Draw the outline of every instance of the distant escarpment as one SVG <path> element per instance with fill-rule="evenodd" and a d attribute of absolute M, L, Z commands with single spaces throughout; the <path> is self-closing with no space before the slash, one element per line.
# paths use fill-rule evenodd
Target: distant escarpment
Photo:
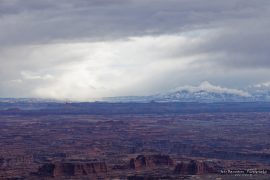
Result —
<path fill-rule="evenodd" d="M 107 173 L 107 166 L 105 162 L 90 162 L 92 161 L 87 162 L 83 161 L 84 162 L 76 161 L 72 161 L 68 162 L 63 162 L 47 163 L 40 167 L 37 174 L 43 176 L 59 177 L 64 176 L 80 176 L 97 174 L 102 173 Z"/>
<path fill-rule="evenodd" d="M 191 160 L 189 161 L 183 161 L 177 164 L 174 170 L 174 173 L 178 174 L 187 175 L 200 175 L 212 173 L 216 173 L 218 168 L 209 163 L 197 160 Z"/>
<path fill-rule="evenodd" d="M 130 168 L 135 169 L 147 168 L 151 168 L 161 166 L 172 166 L 173 164 L 173 160 L 169 157 L 171 156 L 165 155 L 140 155 L 135 158 L 136 159 L 132 158 L 130 161 Z"/>

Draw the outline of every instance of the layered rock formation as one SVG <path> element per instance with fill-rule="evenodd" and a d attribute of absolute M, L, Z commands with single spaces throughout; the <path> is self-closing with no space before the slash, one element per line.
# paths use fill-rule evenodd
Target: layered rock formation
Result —
<path fill-rule="evenodd" d="M 209 166 L 206 162 L 200 161 L 190 160 L 192 161 L 184 161 L 180 163 L 177 164 L 174 170 L 174 173 L 178 174 L 189 175 L 199 175 L 213 173 L 217 171 L 215 168 Z"/>
<path fill-rule="evenodd" d="M 46 176 L 58 177 L 61 176 L 79 176 L 95 174 L 103 173 L 107 173 L 107 167 L 105 162 L 78 162 L 74 161 L 76 162 L 60 162 L 44 164 L 43 166 L 39 168 L 38 173 L 39 175 Z"/>
<path fill-rule="evenodd" d="M 172 166 L 173 164 L 173 160 L 167 155 L 140 155 L 135 158 L 136 159 L 131 159 L 130 162 L 130 167 L 133 169 L 139 169 L 147 167 L 151 167 L 166 166 Z"/>

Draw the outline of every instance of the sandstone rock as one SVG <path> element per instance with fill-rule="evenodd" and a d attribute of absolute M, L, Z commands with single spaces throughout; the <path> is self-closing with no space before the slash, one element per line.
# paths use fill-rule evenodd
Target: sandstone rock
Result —
<path fill-rule="evenodd" d="M 78 162 L 74 161 L 76 162 L 60 162 L 44 164 L 43 166 L 39 168 L 38 173 L 39 175 L 46 176 L 52 176 L 56 177 L 63 176 L 78 176 L 95 174 L 102 173 L 107 173 L 107 167 L 105 162 Z"/>
<path fill-rule="evenodd" d="M 167 155 L 140 155 L 135 158 L 136 159 L 131 159 L 130 162 L 130 168 L 134 169 L 138 169 L 146 167 L 152 167 L 165 166 L 169 166 L 173 165 L 173 160 Z"/>
<path fill-rule="evenodd" d="M 200 161 L 190 160 L 192 161 L 178 163 L 175 168 L 174 172 L 178 174 L 193 175 L 199 175 L 211 173 L 215 172 L 215 170 L 214 168 L 209 166 L 206 162 Z"/>

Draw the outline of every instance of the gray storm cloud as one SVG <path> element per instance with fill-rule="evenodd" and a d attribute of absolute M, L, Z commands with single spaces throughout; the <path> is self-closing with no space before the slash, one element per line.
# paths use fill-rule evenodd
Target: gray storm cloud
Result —
<path fill-rule="evenodd" d="M 160 0 L 150 0 L 146 1 L 138 0 L 90 0 L 78 0 L 74 1 L 62 0 L 55 1 L 49 0 L 42 1 L 28 0 L 1 0 L 0 8 L 1 18 L 1 44 L 32 43 L 48 42 L 58 40 L 74 40 L 82 38 L 93 40 L 117 38 L 123 38 L 131 36 L 153 35 L 167 33 L 176 33 L 184 31 L 189 31 L 194 29 L 215 28 L 230 27 L 243 22 L 251 20 L 255 25 L 262 20 L 267 20 L 267 13 L 270 3 L 266 0 L 261 0 L 257 1 L 251 0 L 235 0 L 223 1 L 201 0 L 170 0 L 166 1 Z"/>
<path fill-rule="evenodd" d="M 74 1 L 64 0 L 55 1 L 51 0 L 38 1 L 34 0 L 0 0 L 0 97 L 28 97 L 32 96 L 57 98 L 61 91 L 61 98 L 68 98 L 81 99 L 104 96 L 121 95 L 142 95 L 154 93 L 187 84 L 197 84 L 205 80 L 221 85 L 240 88 L 250 85 L 269 81 L 270 55 L 269 51 L 270 33 L 269 28 L 270 4 L 269 0 L 230 0 L 224 1 L 202 0 L 146 0 L 78 0 Z M 80 92 L 74 91 L 79 88 Z"/>

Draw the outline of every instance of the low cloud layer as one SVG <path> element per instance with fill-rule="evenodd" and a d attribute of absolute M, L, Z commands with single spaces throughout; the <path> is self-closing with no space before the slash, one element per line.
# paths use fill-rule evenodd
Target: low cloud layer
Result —
<path fill-rule="evenodd" d="M 132 95 L 145 95 L 165 91 L 180 86 L 198 84 L 205 80 L 219 85 L 236 88 L 243 88 L 250 85 L 269 82 L 270 54 L 270 33 L 269 28 L 270 4 L 269 0 L 231 0 L 225 1 L 199 0 L 151 0 L 147 1 L 137 0 L 80 0 L 74 1 L 62 0 L 56 1 L 48 0 L 44 1 L 26 0 L 0 0 L 0 97 L 37 97 L 86 100 L 105 96 Z"/>

